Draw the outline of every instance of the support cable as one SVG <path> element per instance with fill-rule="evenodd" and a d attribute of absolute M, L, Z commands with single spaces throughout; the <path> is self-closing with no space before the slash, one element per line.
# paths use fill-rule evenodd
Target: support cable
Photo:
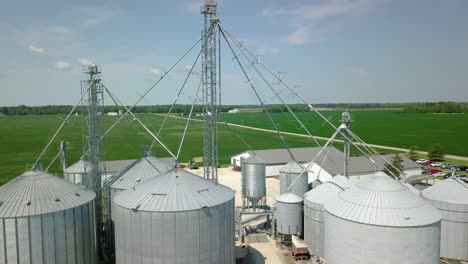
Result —
<path fill-rule="evenodd" d="M 245 70 L 238 57 L 235 53 L 231 45 L 223 31 L 221 31 L 221 32 L 233 55 L 244 75 L 247 80 L 247 81 L 255 94 L 266 114 L 270 120 L 276 131 L 279 137 L 293 160 L 296 161 L 296 160 L 289 147 L 279 130 L 276 124 L 268 111 L 265 106 L 256 89 L 248 75 Z"/>
<path fill-rule="evenodd" d="M 174 158 L 176 159 L 176 156 L 171 152 L 169 148 L 165 145 L 155 136 L 152 131 L 148 129 L 146 125 L 139 120 L 130 110 L 130 109 L 123 104 L 122 103 L 118 98 L 114 96 L 110 90 L 105 86 L 103 85 L 106 91 L 113 100 L 117 101 L 120 105 L 126 109 L 127 113 L 128 113 L 153 137 L 168 153 L 169 154 Z M 105 135 L 104 133 L 103 138 Z"/>
<path fill-rule="evenodd" d="M 35 169 L 40 160 L 42 159 L 45 154 L 48 150 L 50 146 L 57 136 L 61 130 L 68 121 L 68 120 L 71 116 L 75 110 L 78 105 L 80 104 L 83 99 L 85 95 L 89 90 L 91 86 L 94 82 L 94 80 L 92 80 L 87 88 L 78 101 L 74 106 L 55 133 L 50 140 L 37 159 L 32 167 L 32 169 Z"/>

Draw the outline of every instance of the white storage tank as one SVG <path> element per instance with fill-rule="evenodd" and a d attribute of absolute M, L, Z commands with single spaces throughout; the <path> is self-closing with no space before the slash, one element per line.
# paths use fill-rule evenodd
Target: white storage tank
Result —
<path fill-rule="evenodd" d="M 278 233 L 286 235 L 295 235 L 302 234 L 303 230 L 303 220 L 302 213 L 303 199 L 295 194 L 289 192 L 284 194 L 280 195 L 276 201 L 276 209 L 277 231 Z"/>
<path fill-rule="evenodd" d="M 440 224 L 441 216 L 438 210 L 416 195 L 403 184 L 380 172 L 368 179 L 360 181 L 331 200 L 325 203 L 325 260 L 327 264 L 387 263 L 438 264 L 440 260 Z"/>
<path fill-rule="evenodd" d="M 76 263 L 87 264 L 97 263 L 96 249 L 94 207 L 95 193 L 57 177 L 42 171 L 28 171 L 14 179 L 0 188 L 0 263 L 61 264 Z"/>
<path fill-rule="evenodd" d="M 308 192 L 304 196 L 304 240 L 312 251 L 312 254 L 324 257 L 324 242 L 325 238 L 324 233 L 324 217 L 325 213 L 324 208 L 324 204 L 338 195 L 338 194 L 347 189 L 351 186 L 351 182 L 344 176 L 335 176 L 330 180 L 320 185 Z"/>
<path fill-rule="evenodd" d="M 120 193 L 116 194 L 114 198 L 112 211 L 115 228 L 116 263 L 197 263 L 201 264 L 210 263 L 223 263 L 230 264 L 235 262 L 234 251 L 234 191 L 231 189 L 181 169 L 177 168 Z"/>
<path fill-rule="evenodd" d="M 242 190 L 244 197 L 248 199 L 253 205 L 257 204 L 262 198 L 266 196 L 266 162 L 262 159 L 253 155 L 245 159 L 242 159 Z"/>
<path fill-rule="evenodd" d="M 464 260 L 468 260 L 468 185 L 459 179 L 453 178 L 449 178 L 422 191 L 422 197 L 428 202 L 437 208 L 442 213 L 441 232 L 441 256 L 452 259 Z"/>
<path fill-rule="evenodd" d="M 64 179 L 70 182 L 75 184 L 84 185 L 85 180 L 92 172 L 92 164 L 89 162 L 82 159 L 79 160 L 79 161 L 68 167 L 64 170 Z"/>
<path fill-rule="evenodd" d="M 291 186 L 289 192 L 293 193 L 300 197 L 302 197 L 309 190 L 308 181 L 308 171 L 303 172 L 304 167 L 294 161 L 287 162 L 287 164 L 280 168 L 279 172 L 280 182 L 280 194 L 284 194 L 284 193 L 288 192 L 287 189 Z M 290 186 L 292 185 L 294 181 L 294 185 Z"/>

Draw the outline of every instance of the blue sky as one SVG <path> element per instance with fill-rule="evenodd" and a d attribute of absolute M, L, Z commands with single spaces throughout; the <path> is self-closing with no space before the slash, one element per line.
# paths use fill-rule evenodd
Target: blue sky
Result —
<path fill-rule="evenodd" d="M 221 23 L 267 63 L 285 74 L 285 79 L 311 103 L 402 102 L 451 100 L 468 102 L 468 1 L 462 0 L 394 0 L 322 0 L 318 1 L 240 0 L 223 0 L 218 4 Z M 199 38 L 202 27 L 202 16 L 198 10 L 203 1 L 185 0 L 161 1 L 44 1 L 3 0 L 0 12 L 0 72 L 1 90 L 0 105 L 19 105 L 72 104 L 79 98 L 82 75 L 81 65 L 93 62 L 101 66 L 105 83 L 127 104 L 132 104 Z M 223 62 L 223 104 L 246 104 L 257 103 L 225 44 L 222 48 Z M 153 90 L 142 104 L 167 104 L 171 103 L 199 49 L 198 47 L 159 85 Z M 197 76 L 193 75 L 180 101 L 186 104 L 196 91 Z M 251 67 L 247 67 L 258 87 L 265 102 L 272 103 L 276 100 L 254 75 Z M 287 102 L 296 102 L 283 90 L 282 94 Z"/>

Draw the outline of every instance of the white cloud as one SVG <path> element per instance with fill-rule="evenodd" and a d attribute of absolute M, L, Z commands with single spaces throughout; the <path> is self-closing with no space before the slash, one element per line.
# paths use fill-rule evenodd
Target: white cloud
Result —
<path fill-rule="evenodd" d="M 32 44 L 28 46 L 29 50 L 34 53 L 39 55 L 43 56 L 47 55 L 47 51 L 43 48 L 35 46 L 35 45 Z"/>
<path fill-rule="evenodd" d="M 190 71 L 192 67 L 193 66 L 188 64 L 184 66 L 184 70 L 186 71 Z"/>
<path fill-rule="evenodd" d="M 162 71 L 160 68 L 151 68 L 150 71 L 152 73 L 155 75 L 160 75 Z"/>
<path fill-rule="evenodd" d="M 190 13 L 200 13 L 201 7 L 203 5 L 203 1 L 189 1 L 184 4 L 184 6 L 185 10 Z"/>
<path fill-rule="evenodd" d="M 64 26 L 60 25 L 54 25 L 47 27 L 47 31 L 51 33 L 58 34 L 56 35 L 68 36 L 73 34 L 73 31 L 70 29 Z"/>
<path fill-rule="evenodd" d="M 297 29 L 287 36 L 287 42 L 291 45 L 302 45 L 308 42 L 309 42 L 310 38 L 309 28 L 304 25 L 300 25 L 296 28 Z"/>
<path fill-rule="evenodd" d="M 55 69 L 59 71 L 67 71 L 71 70 L 71 66 L 70 63 L 63 61 L 57 61 L 54 66 Z"/>
<path fill-rule="evenodd" d="M 89 66 L 94 64 L 95 63 L 91 60 L 82 58 L 78 58 L 77 60 L 79 64 L 81 64 L 83 66 Z"/>

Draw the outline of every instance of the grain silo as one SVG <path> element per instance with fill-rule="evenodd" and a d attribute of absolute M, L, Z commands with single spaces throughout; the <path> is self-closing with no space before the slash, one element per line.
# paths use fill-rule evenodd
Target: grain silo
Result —
<path fill-rule="evenodd" d="M 213 182 L 181 169 L 177 168 L 138 185 L 131 189 L 115 194 L 112 212 L 116 230 L 115 235 L 116 263 L 228 263 L 234 263 L 234 191 L 224 186 Z"/>
<path fill-rule="evenodd" d="M 422 191 L 422 197 L 440 211 L 442 215 L 441 228 L 441 256 L 452 259 L 464 260 L 468 260 L 468 185 L 459 179 L 453 178 L 449 178 Z"/>
<path fill-rule="evenodd" d="M 153 156 L 144 156 L 131 164 L 124 169 L 120 172 L 114 175 L 106 181 L 106 186 L 110 187 L 110 195 L 112 196 L 117 192 L 125 190 L 134 187 L 135 185 L 148 180 L 152 178 L 160 175 L 172 169 L 174 167 L 163 162 L 157 158 Z"/>
<path fill-rule="evenodd" d="M 265 202 L 266 194 L 266 162 L 262 159 L 253 155 L 245 159 L 242 159 L 242 194 L 245 201 L 243 201 L 245 208 L 247 205 L 247 201 L 250 202 L 253 207 L 260 205 Z"/>
<path fill-rule="evenodd" d="M 280 194 L 283 194 L 287 192 L 289 187 L 289 191 L 295 194 L 301 198 L 307 192 L 309 188 L 308 183 L 308 173 L 304 171 L 304 167 L 294 161 L 291 161 L 285 165 L 279 170 L 280 182 Z"/>
<path fill-rule="evenodd" d="M 54 263 L 60 264 L 65 263 L 96 263 L 97 259 L 96 252 L 94 205 L 95 193 L 84 189 L 78 185 L 72 184 L 60 178 L 41 171 L 28 171 L 6 184 L 0 188 L 0 243 L 0 263 L 17 263 L 45 264 Z"/>
<path fill-rule="evenodd" d="M 303 199 L 295 194 L 289 192 L 279 196 L 276 201 L 276 209 L 277 231 L 279 234 L 288 235 L 295 235 L 302 234 L 303 230 L 303 220 L 302 213 Z"/>
<path fill-rule="evenodd" d="M 89 176 L 92 171 L 92 164 L 89 162 L 82 159 L 79 160 L 79 161 L 68 167 L 64 170 L 64 179 L 70 182 L 75 184 L 84 185 L 85 179 Z"/>
<path fill-rule="evenodd" d="M 320 185 L 308 192 L 304 196 L 304 240 L 312 251 L 313 254 L 324 257 L 324 242 L 325 238 L 324 233 L 324 217 L 325 213 L 324 208 L 324 204 L 335 197 L 344 190 L 348 189 L 351 185 L 350 181 L 345 176 L 335 176 L 330 180 Z"/>
<path fill-rule="evenodd" d="M 353 186 L 342 192 L 336 197 L 325 203 L 325 259 L 327 264 L 384 263 L 438 264 L 440 256 L 440 224 L 441 216 L 438 210 L 416 195 L 403 184 L 382 173 L 378 173 L 366 180 L 359 181 Z"/>

